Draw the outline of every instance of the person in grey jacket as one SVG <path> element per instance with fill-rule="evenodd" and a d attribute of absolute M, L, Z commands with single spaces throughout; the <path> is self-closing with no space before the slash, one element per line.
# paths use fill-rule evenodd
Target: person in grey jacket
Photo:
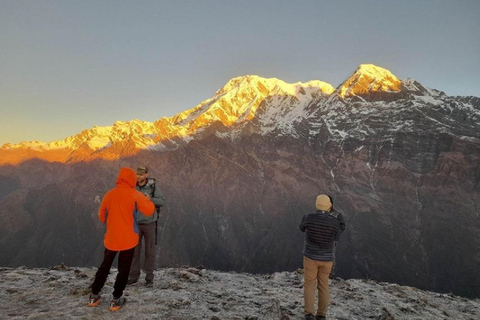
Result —
<path fill-rule="evenodd" d="M 144 239 L 145 253 L 144 270 L 146 274 L 145 280 L 147 286 L 153 286 L 156 252 L 157 223 L 159 216 L 160 208 L 164 205 L 166 201 L 159 188 L 156 184 L 155 178 L 148 178 L 148 167 L 142 166 L 137 168 L 137 180 L 136 189 L 147 196 L 155 205 L 156 211 L 152 216 L 147 216 L 139 212 L 137 220 L 139 229 L 139 241 L 137 246 L 136 246 L 129 277 L 128 284 L 131 285 L 137 283 L 139 279 L 141 270 L 141 260 L 142 238 Z"/>

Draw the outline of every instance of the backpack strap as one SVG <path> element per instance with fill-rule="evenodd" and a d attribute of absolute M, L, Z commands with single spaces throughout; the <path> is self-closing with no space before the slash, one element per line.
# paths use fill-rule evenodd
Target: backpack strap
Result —
<path fill-rule="evenodd" d="M 147 185 L 151 187 L 152 191 L 151 192 L 151 197 L 153 198 L 155 193 L 156 187 L 156 179 L 154 178 L 148 178 L 147 183 Z M 157 213 L 159 213 L 161 209 L 161 207 L 155 206 Z"/>
<path fill-rule="evenodd" d="M 152 189 L 151 195 L 153 198 L 153 196 L 155 192 L 156 185 L 156 181 L 155 178 L 148 178 L 147 181 L 147 186 L 150 186 Z"/>
<path fill-rule="evenodd" d="M 152 196 L 155 192 L 156 184 L 155 178 L 150 178 L 152 182 Z"/>

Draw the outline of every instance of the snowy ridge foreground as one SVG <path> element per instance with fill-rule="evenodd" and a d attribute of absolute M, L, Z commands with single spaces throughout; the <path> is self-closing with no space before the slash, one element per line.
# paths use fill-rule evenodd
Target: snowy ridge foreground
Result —
<path fill-rule="evenodd" d="M 271 275 L 254 275 L 213 271 L 199 268 L 168 268 L 155 271 L 156 281 L 153 288 L 147 288 L 141 283 L 126 288 L 125 295 L 129 301 L 125 307 L 113 315 L 107 309 L 111 297 L 112 287 L 117 271 L 113 270 L 102 292 L 104 299 L 98 308 L 86 308 L 90 287 L 96 268 L 69 268 L 62 265 L 50 269 L 0 268 L 0 314 L 2 319 L 167 319 L 175 320 L 192 319 L 243 319 L 247 320 L 262 319 L 303 319 L 302 275 L 300 270 L 296 272 L 282 272 Z M 332 320 L 377 319 L 387 320 L 410 319 L 480 319 L 480 299 L 472 300 L 446 294 L 440 294 L 399 285 L 365 280 L 343 280 L 338 278 L 331 281 L 331 295 L 328 319 Z"/>

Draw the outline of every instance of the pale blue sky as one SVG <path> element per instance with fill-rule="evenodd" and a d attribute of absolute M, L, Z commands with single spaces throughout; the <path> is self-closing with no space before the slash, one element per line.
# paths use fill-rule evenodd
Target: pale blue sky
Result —
<path fill-rule="evenodd" d="M 209 98 L 231 78 L 247 74 L 278 78 L 290 83 L 321 79 L 336 87 L 353 73 L 359 64 L 372 63 L 390 70 L 401 79 L 412 77 L 426 86 L 444 91 L 449 95 L 480 95 L 480 0 L 428 1 L 411 0 L 393 1 L 384 0 L 318 1 L 223 1 L 177 0 L 173 1 L 29 0 L 0 0 L 0 144 L 28 140 L 59 140 L 96 125 L 112 125 L 114 121 L 138 119 L 150 121 L 188 109 Z"/>

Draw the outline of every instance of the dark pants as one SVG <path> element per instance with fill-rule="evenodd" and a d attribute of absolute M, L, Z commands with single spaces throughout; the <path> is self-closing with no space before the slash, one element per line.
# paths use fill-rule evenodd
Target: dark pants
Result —
<path fill-rule="evenodd" d="M 119 252 L 118 265 L 118 273 L 114 286 L 113 298 L 120 298 L 122 295 L 127 283 L 135 248 L 127 250 L 121 251 L 112 251 L 105 248 L 104 259 L 95 276 L 95 279 L 92 285 L 92 294 L 99 294 L 104 285 L 106 281 L 113 262 L 116 256 L 117 252 Z"/>
<path fill-rule="evenodd" d="M 145 281 L 153 281 L 154 277 L 154 273 L 156 254 L 156 247 L 155 243 L 156 231 L 156 226 L 155 222 L 147 224 L 139 224 L 139 241 L 137 246 L 136 246 L 130 274 L 130 279 L 135 281 L 139 279 L 140 275 L 141 265 L 141 259 L 142 239 L 144 239 L 145 253 L 144 269 L 146 274 Z"/>

